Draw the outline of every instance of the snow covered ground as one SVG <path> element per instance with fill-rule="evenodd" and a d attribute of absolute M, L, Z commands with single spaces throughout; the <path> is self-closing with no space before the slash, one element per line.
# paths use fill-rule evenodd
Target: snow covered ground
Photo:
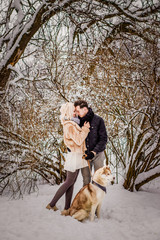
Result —
<path fill-rule="evenodd" d="M 0 197 L 0 238 L 4 240 L 61 240 L 65 239 L 74 240 L 98 240 L 102 240 L 106 239 L 113 240 L 160 240 L 160 185 L 155 184 L 155 186 L 149 187 L 142 191 L 132 193 L 123 189 L 121 184 L 107 187 L 107 194 L 102 205 L 101 216 L 101 220 L 95 219 L 94 223 L 88 221 L 81 223 L 68 216 L 66 217 L 60 215 L 61 210 L 63 210 L 64 202 L 64 197 L 59 201 L 57 205 L 60 210 L 56 212 L 50 211 L 44 208 L 52 198 L 59 186 L 40 185 L 39 189 L 39 193 L 34 193 L 24 196 L 24 198 L 19 200 L 10 200 L 5 197 Z M 81 187 L 82 183 L 81 174 L 79 176 L 75 186 L 74 195 Z"/>

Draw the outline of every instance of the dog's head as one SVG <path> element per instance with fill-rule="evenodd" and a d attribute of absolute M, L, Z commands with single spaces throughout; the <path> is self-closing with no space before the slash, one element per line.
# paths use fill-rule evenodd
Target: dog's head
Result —
<path fill-rule="evenodd" d="M 93 180 L 102 185 L 102 186 L 106 186 L 110 183 L 112 183 L 113 184 L 115 179 L 116 178 L 112 176 L 110 168 L 107 166 L 105 166 L 101 168 L 96 171 L 93 177 Z"/>

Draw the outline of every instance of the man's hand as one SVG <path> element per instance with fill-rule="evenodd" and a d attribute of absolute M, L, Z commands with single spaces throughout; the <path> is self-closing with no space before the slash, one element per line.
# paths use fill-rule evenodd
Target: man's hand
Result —
<path fill-rule="evenodd" d="M 93 159 L 96 154 L 97 153 L 95 153 L 91 151 L 91 152 L 85 154 L 84 158 L 85 160 L 89 160 Z"/>
<path fill-rule="evenodd" d="M 85 122 L 84 125 L 85 127 L 90 128 L 90 123 L 89 122 Z"/>

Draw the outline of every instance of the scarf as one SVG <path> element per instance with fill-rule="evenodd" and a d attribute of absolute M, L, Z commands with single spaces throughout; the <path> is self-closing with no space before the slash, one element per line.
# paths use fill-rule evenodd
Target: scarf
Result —
<path fill-rule="evenodd" d="M 72 117 L 71 120 L 72 121 L 76 122 L 79 126 L 80 123 L 80 119 L 77 117 Z"/>
<path fill-rule="evenodd" d="M 94 113 L 90 107 L 88 110 L 88 112 L 85 116 L 81 118 L 79 116 L 80 122 L 80 126 L 81 128 L 84 124 L 84 122 L 89 122 L 90 124 L 93 118 L 94 114 Z"/>

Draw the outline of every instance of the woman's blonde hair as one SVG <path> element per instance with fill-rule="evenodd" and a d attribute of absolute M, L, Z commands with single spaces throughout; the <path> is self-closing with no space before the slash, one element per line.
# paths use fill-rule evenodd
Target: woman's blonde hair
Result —
<path fill-rule="evenodd" d="M 74 110 L 75 108 L 73 103 L 72 102 L 68 102 L 68 103 L 63 104 L 60 109 L 61 114 L 60 117 L 61 123 L 64 124 L 64 121 L 68 120 L 72 120 L 71 119 L 73 116 Z"/>

